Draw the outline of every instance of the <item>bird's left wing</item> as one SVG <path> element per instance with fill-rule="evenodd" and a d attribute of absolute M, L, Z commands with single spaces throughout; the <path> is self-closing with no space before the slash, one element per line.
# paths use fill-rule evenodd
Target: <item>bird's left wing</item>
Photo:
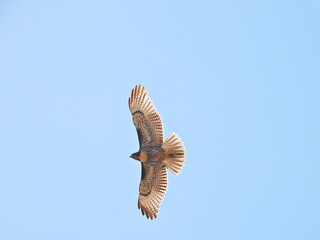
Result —
<path fill-rule="evenodd" d="M 142 214 L 149 218 L 153 219 L 157 217 L 157 214 L 163 199 L 167 188 L 167 173 L 166 168 L 164 164 L 151 166 L 146 165 L 142 163 L 142 173 L 141 180 L 139 188 L 138 208 L 141 209 Z"/>
<path fill-rule="evenodd" d="M 132 114 L 133 121 L 135 126 L 137 130 L 140 146 L 140 147 L 147 146 L 160 146 L 163 142 L 163 131 L 161 118 L 148 95 L 146 89 L 140 85 L 136 85 L 132 91 L 131 96 L 128 101 L 129 107 Z"/>

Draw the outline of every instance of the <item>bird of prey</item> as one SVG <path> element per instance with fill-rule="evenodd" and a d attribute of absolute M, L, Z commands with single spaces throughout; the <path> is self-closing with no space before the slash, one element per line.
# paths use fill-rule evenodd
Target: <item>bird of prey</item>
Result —
<path fill-rule="evenodd" d="M 178 175 L 182 169 L 185 163 L 185 150 L 184 145 L 180 138 L 175 133 L 171 133 L 167 139 L 163 142 L 163 130 L 161 118 L 148 95 L 144 86 L 136 85 L 132 91 L 128 101 L 130 110 L 132 114 L 133 122 L 136 128 L 140 147 L 138 152 L 132 154 L 130 157 L 141 162 L 142 169 L 141 178 L 139 189 L 138 207 L 147 218 L 152 220 L 156 218 L 167 188 L 167 167 L 173 174 Z"/>

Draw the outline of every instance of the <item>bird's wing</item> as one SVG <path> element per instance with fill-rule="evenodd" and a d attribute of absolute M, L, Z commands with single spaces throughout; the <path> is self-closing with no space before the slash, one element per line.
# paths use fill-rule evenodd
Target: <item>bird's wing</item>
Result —
<path fill-rule="evenodd" d="M 130 110 L 132 114 L 133 121 L 135 126 L 136 127 L 140 145 L 140 147 L 147 146 L 160 146 L 163 142 L 163 131 L 161 118 L 148 95 L 145 88 L 140 85 L 136 85 L 132 91 L 131 96 L 128 101 Z"/>
<path fill-rule="evenodd" d="M 153 219 L 157 217 L 157 214 L 163 199 L 167 188 L 167 173 L 166 168 L 164 164 L 150 166 L 142 163 L 142 173 L 141 180 L 139 188 L 138 208 L 141 209 L 142 214 L 149 218 Z"/>

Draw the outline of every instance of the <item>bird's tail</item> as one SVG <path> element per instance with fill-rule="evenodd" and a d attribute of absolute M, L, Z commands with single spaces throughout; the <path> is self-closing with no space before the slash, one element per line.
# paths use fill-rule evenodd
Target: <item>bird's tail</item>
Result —
<path fill-rule="evenodd" d="M 180 138 L 174 133 L 171 133 L 170 135 L 165 141 L 162 145 L 162 147 L 165 152 L 165 158 L 163 161 L 166 166 L 173 174 L 178 175 L 182 169 L 185 163 L 185 150 L 184 145 Z"/>

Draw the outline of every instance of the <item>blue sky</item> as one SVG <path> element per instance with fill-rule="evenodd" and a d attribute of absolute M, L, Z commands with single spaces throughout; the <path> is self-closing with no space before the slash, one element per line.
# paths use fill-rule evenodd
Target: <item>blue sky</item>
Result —
<path fill-rule="evenodd" d="M 1 1 L 0 7 L 0 239 L 151 239 L 177 238 L 193 239 L 320 239 L 320 126 L 320 57 L 320 1 L 302 1 L 39 1 Z M 157 219 L 153 221 L 145 219 L 137 208 L 138 188 L 140 177 L 140 164 L 128 156 L 138 150 L 138 140 L 127 104 L 131 89 L 138 83 L 145 85 L 163 120 L 165 136 L 174 130 L 184 141 L 187 154 L 187 162 L 179 177 L 169 173 L 169 187 Z"/>

